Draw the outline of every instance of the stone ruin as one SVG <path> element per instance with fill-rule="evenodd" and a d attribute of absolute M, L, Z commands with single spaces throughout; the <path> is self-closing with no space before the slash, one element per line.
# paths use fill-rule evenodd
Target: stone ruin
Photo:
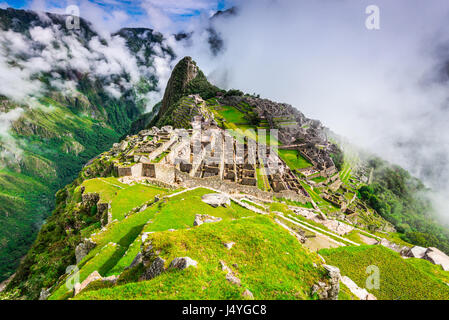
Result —
<path fill-rule="evenodd" d="M 271 147 L 264 144 L 259 144 L 255 141 L 246 137 L 233 137 L 226 131 L 219 128 L 214 121 L 195 116 L 191 129 L 174 129 L 170 126 L 141 131 L 136 136 L 129 136 L 119 144 L 115 144 L 109 155 L 115 160 L 114 169 L 116 176 L 121 177 L 147 178 L 161 181 L 168 184 L 178 184 L 188 179 L 218 180 L 231 182 L 243 186 L 257 188 L 258 170 L 264 175 L 274 193 L 286 191 L 292 192 L 305 202 L 309 200 L 310 196 L 302 186 L 296 176 L 290 169 L 278 156 L 276 151 Z"/>

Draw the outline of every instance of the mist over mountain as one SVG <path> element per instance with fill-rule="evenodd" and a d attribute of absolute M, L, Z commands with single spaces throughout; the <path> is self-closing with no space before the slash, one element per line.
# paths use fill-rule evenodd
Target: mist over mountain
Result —
<path fill-rule="evenodd" d="M 176 56 L 161 33 L 146 28 L 132 29 L 122 29 L 112 34 L 99 34 L 91 23 L 81 18 L 78 27 L 73 29 L 68 28 L 66 15 L 12 9 L 0 10 L 0 125 L 0 195 L 1 199 L 0 254 L 1 263 L 0 280 L 10 274 L 33 240 L 36 232 L 53 206 L 54 193 L 62 186 L 72 180 L 83 165 L 100 152 L 108 148 L 129 130 L 132 122 L 161 99 L 163 89 L 170 73 L 170 65 Z"/>
<path fill-rule="evenodd" d="M 438 0 L 439 7 L 415 1 L 380 1 L 380 30 L 368 30 L 365 25 L 367 1 L 354 2 L 249 0 L 229 2 L 229 9 L 214 11 L 207 2 L 196 3 L 197 9 L 171 2 L 151 1 L 141 3 L 151 21 L 136 15 L 135 21 L 119 12 L 83 11 L 94 20 L 69 16 L 59 7 L 49 10 L 51 3 L 33 1 L 33 7 L 54 12 L 8 9 L 0 3 L 0 227 L 0 298 L 53 299 L 73 299 L 93 281 L 99 281 L 79 296 L 83 298 L 135 299 L 134 290 L 144 289 L 149 298 L 169 297 L 173 293 L 151 291 L 160 274 L 170 278 L 178 262 L 200 266 L 188 280 L 212 283 L 209 293 L 188 291 L 184 296 L 197 298 L 250 297 L 262 298 L 283 297 L 268 281 L 266 290 L 256 288 L 260 263 L 249 273 L 239 255 L 234 272 L 222 261 L 223 242 L 229 251 L 228 229 L 238 241 L 231 254 L 242 244 L 247 255 L 251 242 L 271 236 L 268 247 L 261 243 L 262 252 L 276 246 L 278 238 L 295 253 L 294 264 L 281 257 L 280 274 L 288 280 L 287 298 L 323 299 L 340 294 L 334 289 L 339 282 L 316 255 L 316 250 L 361 284 L 362 276 L 340 261 L 339 254 L 364 263 L 376 255 L 377 264 L 392 263 L 404 278 L 400 285 L 388 278 L 386 291 L 367 291 L 361 299 L 381 298 L 396 299 L 399 287 L 411 299 L 447 297 L 449 238 L 449 104 L 449 38 L 445 28 L 449 12 L 449 4 Z M 232 138 L 231 163 L 209 163 L 208 152 L 218 157 L 222 137 Z M 81 268 L 81 288 L 65 288 L 67 266 Z M 207 132 L 198 145 L 183 140 L 186 136 L 194 138 L 199 127 Z M 259 140 L 260 129 L 278 129 L 278 135 Z M 195 243 L 201 238 L 214 239 L 215 233 L 223 237 L 216 243 Z M 308 283 L 297 282 L 295 269 L 304 273 Z M 347 289 L 353 284 L 344 283 L 341 296 L 360 291 Z M 210 194 L 224 203 L 217 205 L 204 201 Z M 185 230 L 194 234 L 185 241 L 176 237 Z M 278 257 L 263 257 L 268 265 L 276 266 Z M 255 163 L 249 163 L 249 152 L 258 149 Z M 216 270 L 226 272 L 226 278 L 213 278 Z M 212 246 L 215 254 L 196 255 Z M 200 224 L 212 224 L 203 236 Z M 181 12 L 184 20 L 174 20 L 175 12 Z M 197 156 L 203 161 L 193 164 L 187 162 Z M 89 1 L 81 3 L 82 8 L 93 8 Z M 191 254 L 196 260 L 173 256 Z M 124 293 L 122 284 L 133 290 Z"/>
<path fill-rule="evenodd" d="M 447 222 L 449 215 L 445 196 L 449 191 L 449 134 L 447 125 L 449 89 L 447 79 L 447 64 L 448 60 L 446 22 L 449 15 L 449 6 L 446 1 L 434 1 L 430 7 L 419 1 L 377 1 L 380 9 L 380 30 L 368 30 L 365 26 L 367 1 L 352 2 L 306 1 L 236 1 L 238 9 L 235 14 L 218 16 L 212 21 L 215 34 L 219 34 L 220 51 L 211 54 L 207 41 L 208 34 L 202 30 L 209 27 L 209 21 L 199 18 L 191 24 L 193 35 L 186 46 L 181 46 L 177 51 L 196 57 L 213 83 L 224 88 L 240 88 L 248 92 L 262 93 L 266 97 L 280 101 L 288 101 L 311 117 L 319 119 L 334 131 L 347 137 L 350 141 L 395 163 L 399 164 L 421 178 L 438 193 L 436 205 L 441 208 L 440 214 Z"/>

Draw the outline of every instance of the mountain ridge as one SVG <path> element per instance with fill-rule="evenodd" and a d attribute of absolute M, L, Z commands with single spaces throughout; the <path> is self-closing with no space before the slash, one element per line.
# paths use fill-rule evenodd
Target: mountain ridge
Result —
<path fill-rule="evenodd" d="M 386 285 L 381 293 L 371 289 L 364 295 L 357 295 L 350 282 L 340 282 L 340 272 L 363 289 L 363 278 L 359 275 L 366 261 L 375 260 L 385 273 L 393 267 L 401 277 L 400 286 L 413 299 L 448 299 L 449 291 L 445 282 L 449 277 L 443 253 L 434 248 L 424 248 L 423 254 L 399 235 L 392 224 L 372 208 L 368 195 L 370 184 L 370 166 L 349 164 L 345 158 L 339 170 L 333 157 L 339 149 L 328 136 L 329 131 L 316 120 L 308 119 L 293 107 L 244 94 L 237 90 L 216 90 L 212 98 L 210 85 L 190 86 L 196 77 L 186 77 L 190 80 L 178 87 L 169 84 L 165 90 L 181 90 L 175 99 L 167 95 L 169 109 L 152 119 L 156 124 L 162 119 L 178 126 L 150 127 L 126 138 L 108 151 L 101 154 L 84 167 L 76 180 L 58 192 L 56 209 L 43 227 L 35 243 L 6 289 L 6 294 L 29 299 L 141 299 L 143 293 L 146 298 L 227 299 L 231 298 L 352 299 L 395 298 L 396 286 Z M 267 276 L 265 263 L 275 268 L 284 285 L 280 294 L 278 280 Z M 278 129 L 280 139 L 270 136 L 261 138 L 257 129 Z M 316 253 L 317 249 L 337 268 L 324 264 Z M 220 136 L 233 146 L 220 152 Z M 74 277 L 79 277 L 79 286 L 71 287 Z M 221 161 L 229 151 L 231 163 Z M 344 251 L 354 257 L 348 265 Z M 356 270 L 350 268 L 354 261 L 362 267 Z M 190 121 L 190 125 L 180 120 L 179 114 Z M 387 181 L 393 176 L 386 175 L 380 180 Z M 262 274 L 266 280 L 262 283 L 258 280 Z M 424 283 L 409 280 L 426 279 Z M 164 285 L 166 280 L 176 287 Z M 387 203 L 378 196 L 379 203 Z M 256 248 L 260 258 L 252 252 Z"/>

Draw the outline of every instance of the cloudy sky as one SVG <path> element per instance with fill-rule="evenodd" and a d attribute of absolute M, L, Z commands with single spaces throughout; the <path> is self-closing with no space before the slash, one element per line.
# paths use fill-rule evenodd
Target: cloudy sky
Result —
<path fill-rule="evenodd" d="M 71 5 L 75 5 L 79 7 L 81 16 L 89 20 L 94 22 L 109 31 L 115 31 L 121 27 L 125 26 L 130 27 L 151 27 L 161 31 L 170 31 L 175 32 L 181 30 L 189 21 L 193 17 L 201 15 L 209 15 L 217 11 L 232 5 L 231 0 L 123 0 L 106 0 L 102 1 L 92 0 L 8 0 L 0 0 L 0 8 L 10 7 L 62 13 Z"/>
<path fill-rule="evenodd" d="M 308 116 L 320 120 L 333 130 L 359 145 L 409 170 L 441 193 L 439 205 L 449 219 L 449 196 L 449 31 L 446 24 L 449 19 L 449 1 L 445 0 L 258 0 L 148 0 L 129 1 L 121 0 L 90 1 L 0 0 L 0 7 L 30 8 L 36 10 L 64 13 L 67 6 L 74 4 L 79 7 L 81 15 L 94 23 L 100 31 L 110 32 L 125 26 L 134 27 L 150 27 L 169 35 L 179 31 L 194 31 L 194 35 L 187 45 L 172 43 L 179 56 L 191 55 L 216 84 L 225 88 L 237 88 L 278 101 L 290 103 Z M 217 10 L 229 8 L 234 5 L 239 5 L 239 12 L 235 17 L 215 19 L 213 25 L 224 40 L 225 48 L 218 56 L 210 55 L 205 29 L 210 25 L 209 17 Z M 379 10 L 379 29 L 371 30 L 366 27 L 368 5 L 375 5 Z"/>

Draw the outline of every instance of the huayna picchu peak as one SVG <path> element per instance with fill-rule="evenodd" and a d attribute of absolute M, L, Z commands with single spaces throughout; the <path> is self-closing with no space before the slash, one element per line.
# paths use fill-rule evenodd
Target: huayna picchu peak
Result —
<path fill-rule="evenodd" d="M 387 175 L 390 165 L 354 149 L 350 159 L 341 149 L 339 137 L 316 120 L 309 119 L 292 106 L 245 94 L 238 90 L 223 90 L 211 85 L 191 57 L 185 57 L 176 65 L 168 82 L 159 112 L 153 115 L 149 126 L 125 138 L 87 163 L 76 180 L 57 193 L 55 210 L 41 229 L 36 241 L 2 294 L 15 298 L 40 299 L 290 299 L 360 300 L 391 299 L 449 299 L 449 257 L 436 247 L 418 247 L 400 234 L 394 222 L 379 213 L 367 195 L 376 175 Z M 382 287 L 366 287 L 364 278 L 369 267 L 382 275 Z"/>
<path fill-rule="evenodd" d="M 336 1 L 211 1 L 100 1 L 30 1 L 0 0 L 0 304 L 4 315 L 4 300 L 54 300 L 75 305 L 78 300 L 89 300 L 102 317 L 122 305 L 114 303 L 102 308 L 97 300 L 150 300 L 133 309 L 151 317 L 161 310 L 164 318 L 280 318 L 279 311 L 305 315 L 304 305 L 323 317 L 328 310 L 333 318 L 342 304 L 320 309 L 325 300 L 449 300 L 449 227 L 447 218 L 449 179 L 448 101 L 447 38 L 444 34 L 449 7 L 411 0 L 405 6 L 385 0 L 367 6 Z M 310 300 L 300 306 L 296 300 Z M 291 300 L 286 304 L 271 300 Z"/>

